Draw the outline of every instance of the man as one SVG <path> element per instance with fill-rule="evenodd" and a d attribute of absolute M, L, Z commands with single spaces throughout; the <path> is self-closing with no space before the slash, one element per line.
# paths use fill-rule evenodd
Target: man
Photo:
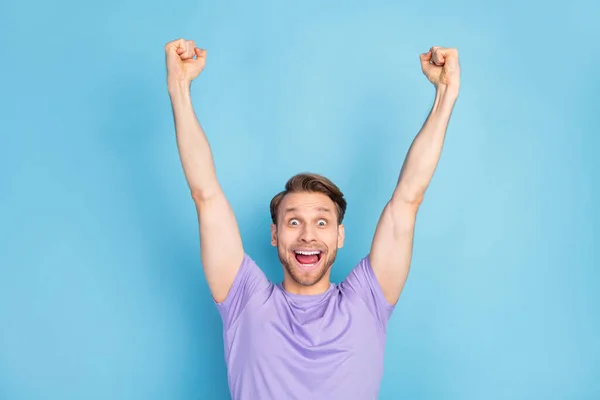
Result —
<path fill-rule="evenodd" d="M 272 399 L 332 400 L 377 399 L 381 380 L 387 323 L 404 286 L 409 271 L 416 215 L 440 157 L 447 127 L 459 90 L 459 65 L 457 49 L 434 47 L 420 56 L 422 71 L 436 89 L 435 101 L 427 120 L 413 142 L 399 174 L 397 185 L 380 217 L 369 252 L 338 286 L 330 282 L 330 270 L 345 236 L 343 219 L 347 204 L 340 190 L 327 178 L 314 174 L 298 174 L 289 180 L 284 191 L 276 195 L 271 202 L 271 241 L 284 268 L 284 281 L 280 284 L 271 283 L 244 249 L 235 218 L 218 182 L 208 141 L 195 115 L 190 96 L 191 82 L 203 71 L 207 53 L 189 40 L 179 39 L 166 44 L 167 81 L 175 122 L 177 144 L 183 168 L 198 215 L 201 243 L 201 262 L 211 293 L 222 318 L 229 387 L 233 399 L 267 400 Z"/>

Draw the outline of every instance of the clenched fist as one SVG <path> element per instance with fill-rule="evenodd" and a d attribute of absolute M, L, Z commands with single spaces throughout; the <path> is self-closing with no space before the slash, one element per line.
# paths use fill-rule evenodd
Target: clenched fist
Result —
<path fill-rule="evenodd" d="M 170 83 L 179 83 L 188 84 L 198 76 L 204 68 L 206 60 L 206 50 L 198 48 L 193 40 L 178 39 L 170 42 L 165 45 L 167 72 L 167 81 Z"/>
<path fill-rule="evenodd" d="M 458 90 L 460 83 L 460 68 L 457 49 L 453 48 L 447 48 L 436 46 L 432 46 L 429 51 L 420 55 L 421 66 L 423 72 L 430 82 L 437 88 L 443 87 L 452 88 Z"/>

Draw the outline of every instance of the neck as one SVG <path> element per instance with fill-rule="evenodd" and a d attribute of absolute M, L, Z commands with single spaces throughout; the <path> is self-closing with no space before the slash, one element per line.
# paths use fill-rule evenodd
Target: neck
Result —
<path fill-rule="evenodd" d="M 324 275 L 321 280 L 314 284 L 309 286 L 301 285 L 296 282 L 286 273 L 284 277 L 283 284 L 283 288 L 289 293 L 300 295 L 316 295 L 321 294 L 325 292 L 329 289 L 331 282 L 330 284 L 329 274 Z"/>

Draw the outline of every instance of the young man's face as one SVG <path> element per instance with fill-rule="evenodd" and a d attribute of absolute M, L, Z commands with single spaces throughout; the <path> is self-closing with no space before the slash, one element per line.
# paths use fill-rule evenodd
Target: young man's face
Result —
<path fill-rule="evenodd" d="M 272 245 L 277 247 L 279 258 L 284 268 L 284 285 L 287 290 L 293 293 L 303 294 L 320 293 L 329 287 L 330 268 L 335 260 L 338 248 L 343 247 L 344 237 L 344 226 L 337 223 L 337 212 L 335 204 L 329 197 L 321 193 L 300 192 L 287 194 L 279 205 L 277 223 L 277 227 L 272 223 Z"/>

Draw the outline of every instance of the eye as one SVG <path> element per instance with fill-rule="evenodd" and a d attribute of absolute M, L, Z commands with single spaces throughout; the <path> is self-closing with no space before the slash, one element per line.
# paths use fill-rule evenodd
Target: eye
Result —
<path fill-rule="evenodd" d="M 327 224 L 326 220 L 322 219 L 318 221 L 318 225 L 321 226 L 325 226 Z"/>
<path fill-rule="evenodd" d="M 299 224 L 299 221 L 297 219 L 293 219 L 289 221 L 289 224 L 294 226 Z"/>

